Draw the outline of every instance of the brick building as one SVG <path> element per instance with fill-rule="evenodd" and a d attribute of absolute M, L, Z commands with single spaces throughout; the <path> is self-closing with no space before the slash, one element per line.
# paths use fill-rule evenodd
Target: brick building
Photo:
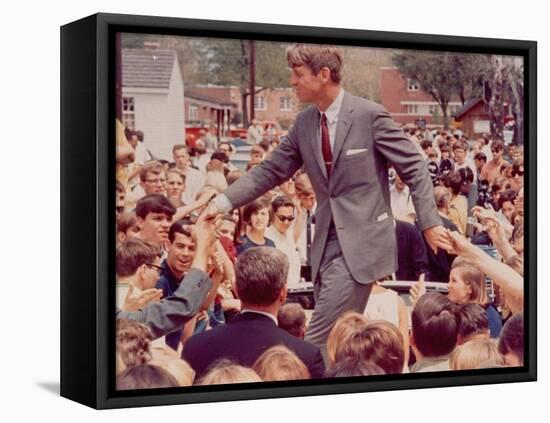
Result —
<path fill-rule="evenodd" d="M 437 102 L 427 93 L 421 90 L 419 84 L 415 81 L 407 78 L 402 75 L 396 67 L 382 67 L 380 70 L 380 91 L 381 103 L 389 112 L 396 122 L 414 124 L 416 120 L 421 119 L 425 120 L 427 125 L 442 125 L 442 112 Z M 456 98 L 449 103 L 448 110 L 448 115 L 452 117 L 462 106 L 462 103 Z"/>
<path fill-rule="evenodd" d="M 242 102 L 240 89 L 236 86 L 227 87 L 211 85 L 189 87 L 185 93 L 185 111 L 187 125 L 193 125 L 208 126 L 211 122 L 216 123 L 215 110 L 224 110 L 224 119 L 238 127 L 242 124 Z M 277 88 L 264 90 L 255 95 L 255 119 L 280 122 L 284 128 L 292 122 L 298 111 L 298 103 L 292 88 Z"/>

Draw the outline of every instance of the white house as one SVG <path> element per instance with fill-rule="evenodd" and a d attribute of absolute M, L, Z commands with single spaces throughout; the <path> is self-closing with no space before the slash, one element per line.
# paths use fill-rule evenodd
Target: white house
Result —
<path fill-rule="evenodd" d="M 175 51 L 155 48 L 147 49 L 122 49 L 122 85 L 123 107 L 123 123 L 128 128 L 143 131 L 145 144 L 155 158 L 172 160 L 172 145 L 185 143 L 184 87 L 179 64 Z"/>

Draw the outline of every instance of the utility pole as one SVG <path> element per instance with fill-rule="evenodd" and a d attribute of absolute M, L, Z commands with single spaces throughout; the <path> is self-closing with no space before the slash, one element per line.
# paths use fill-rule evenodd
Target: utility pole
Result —
<path fill-rule="evenodd" d="M 250 83 L 249 87 L 250 95 L 250 125 L 255 117 L 255 110 L 254 106 L 255 102 L 255 46 L 255 40 L 249 40 L 249 77 Z"/>

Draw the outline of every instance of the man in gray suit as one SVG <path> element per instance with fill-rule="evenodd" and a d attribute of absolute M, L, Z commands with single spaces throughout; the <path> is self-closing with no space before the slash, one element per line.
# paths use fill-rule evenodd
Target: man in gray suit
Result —
<path fill-rule="evenodd" d="M 290 81 L 300 101 L 313 104 L 297 116 L 295 124 L 284 141 L 258 166 L 242 177 L 212 201 L 204 212 L 204 217 L 211 217 L 247 203 L 288 179 L 302 166 L 309 176 L 317 198 L 316 229 L 311 252 L 312 279 L 314 283 L 315 309 L 305 339 L 323 348 L 334 321 L 347 309 L 363 313 L 373 282 L 394 272 L 397 268 L 396 241 L 389 196 L 388 164 L 392 164 L 396 171 L 410 188 L 419 224 L 427 241 L 433 249 L 450 248 L 434 203 L 432 185 L 426 164 L 412 143 L 397 126 L 381 105 L 347 94 L 340 86 L 342 62 L 341 54 L 336 47 L 298 44 L 287 48 L 287 60 L 292 72 Z"/>

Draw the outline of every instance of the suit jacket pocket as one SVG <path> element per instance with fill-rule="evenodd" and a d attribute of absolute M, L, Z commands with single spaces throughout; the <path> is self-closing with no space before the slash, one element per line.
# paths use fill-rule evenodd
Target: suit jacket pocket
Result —
<path fill-rule="evenodd" d="M 341 159 L 340 167 L 342 167 L 341 171 L 345 173 L 345 181 L 349 188 L 356 188 L 359 186 L 368 184 L 371 177 L 372 166 L 369 165 L 369 156 L 370 152 L 368 149 L 349 156 L 344 155 Z"/>

